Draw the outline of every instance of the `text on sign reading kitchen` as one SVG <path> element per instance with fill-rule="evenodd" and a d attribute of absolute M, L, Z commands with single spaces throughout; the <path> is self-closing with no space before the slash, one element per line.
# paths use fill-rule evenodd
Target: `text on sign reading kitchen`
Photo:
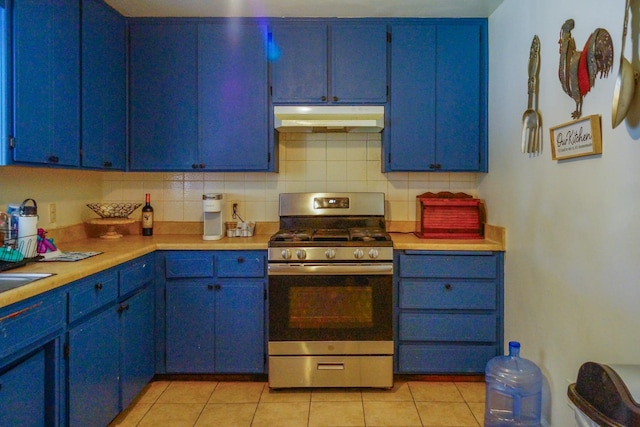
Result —
<path fill-rule="evenodd" d="M 556 136 L 556 145 L 558 153 L 575 150 L 592 146 L 593 141 L 593 137 L 591 133 L 582 131 L 585 129 L 581 126 L 578 130 L 574 129 L 570 129 L 565 132 L 558 132 Z"/>

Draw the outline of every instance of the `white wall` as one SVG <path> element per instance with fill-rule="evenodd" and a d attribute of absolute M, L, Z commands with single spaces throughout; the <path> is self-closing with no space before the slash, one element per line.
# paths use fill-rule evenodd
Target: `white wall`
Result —
<path fill-rule="evenodd" d="M 100 196 L 102 189 L 102 172 L 10 166 L 0 167 L 0 211 L 6 211 L 7 204 L 19 204 L 29 197 L 37 201 L 39 218 L 38 225 L 43 228 L 49 229 L 79 224 L 84 220 L 95 216 L 85 204 L 100 201 Z M 48 207 L 49 203 L 56 203 L 57 219 L 54 224 L 49 222 Z"/>
<path fill-rule="evenodd" d="M 490 66 L 489 136 L 490 140 L 489 173 L 479 178 L 479 196 L 487 200 L 489 222 L 507 227 L 507 249 L 505 265 L 505 342 L 516 339 L 522 343 L 522 356 L 539 364 L 549 384 L 551 401 L 550 420 L 554 427 L 574 426 L 566 395 L 568 383 L 575 381 L 579 367 L 585 361 L 640 364 L 640 196 L 640 146 L 638 124 L 623 123 L 614 130 L 611 125 L 612 98 L 618 70 L 625 0 L 506 0 L 489 18 Z M 594 29 L 601 27 L 610 31 L 614 44 L 614 68 L 607 78 L 599 79 L 584 99 L 583 116 L 597 114 L 602 116 L 603 155 L 562 162 L 551 160 L 549 128 L 569 121 L 575 104 L 562 90 L 558 77 L 559 47 L 558 43 L 560 28 L 567 18 L 574 18 L 576 26 L 572 33 L 580 51 Z M 527 66 L 531 41 L 536 33 L 541 39 L 540 108 L 543 118 L 544 149 L 540 155 L 523 154 L 520 149 L 521 119 L 527 104 Z M 632 33 L 637 40 L 639 18 L 637 11 Z M 640 96 L 634 101 L 633 116 L 638 118 Z M 627 57 L 631 58 L 632 42 L 626 41 Z M 632 0 L 632 10 L 640 11 L 638 0 Z"/>

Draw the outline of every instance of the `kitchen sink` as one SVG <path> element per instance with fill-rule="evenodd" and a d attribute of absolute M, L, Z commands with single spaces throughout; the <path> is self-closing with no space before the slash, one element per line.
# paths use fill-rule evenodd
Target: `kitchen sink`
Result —
<path fill-rule="evenodd" d="M 50 273 L 0 273 L 0 292 L 8 291 L 44 278 L 54 275 Z"/>

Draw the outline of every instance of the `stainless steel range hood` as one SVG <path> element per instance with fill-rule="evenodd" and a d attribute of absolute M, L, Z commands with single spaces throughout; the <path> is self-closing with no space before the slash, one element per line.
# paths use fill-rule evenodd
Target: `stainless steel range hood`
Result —
<path fill-rule="evenodd" d="M 368 132 L 379 133 L 384 129 L 384 106 L 274 106 L 274 128 L 279 132 Z"/>

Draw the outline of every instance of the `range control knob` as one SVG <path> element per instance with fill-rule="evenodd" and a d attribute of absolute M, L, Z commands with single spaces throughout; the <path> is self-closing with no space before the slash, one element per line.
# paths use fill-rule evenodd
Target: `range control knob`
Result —
<path fill-rule="evenodd" d="M 364 251 L 361 249 L 356 249 L 353 254 L 356 259 L 362 259 L 364 256 Z"/>
<path fill-rule="evenodd" d="M 298 249 L 296 252 L 296 254 L 297 258 L 301 260 L 306 259 L 307 254 L 305 249 Z"/>
<path fill-rule="evenodd" d="M 284 259 L 290 259 L 292 255 L 290 250 L 288 249 L 283 249 L 281 252 L 281 257 Z"/>
<path fill-rule="evenodd" d="M 325 255 L 327 259 L 334 259 L 336 255 L 336 250 L 331 248 L 325 251 Z"/>
<path fill-rule="evenodd" d="M 375 259 L 379 257 L 379 250 L 374 248 L 369 250 L 368 254 L 370 258 Z"/>

